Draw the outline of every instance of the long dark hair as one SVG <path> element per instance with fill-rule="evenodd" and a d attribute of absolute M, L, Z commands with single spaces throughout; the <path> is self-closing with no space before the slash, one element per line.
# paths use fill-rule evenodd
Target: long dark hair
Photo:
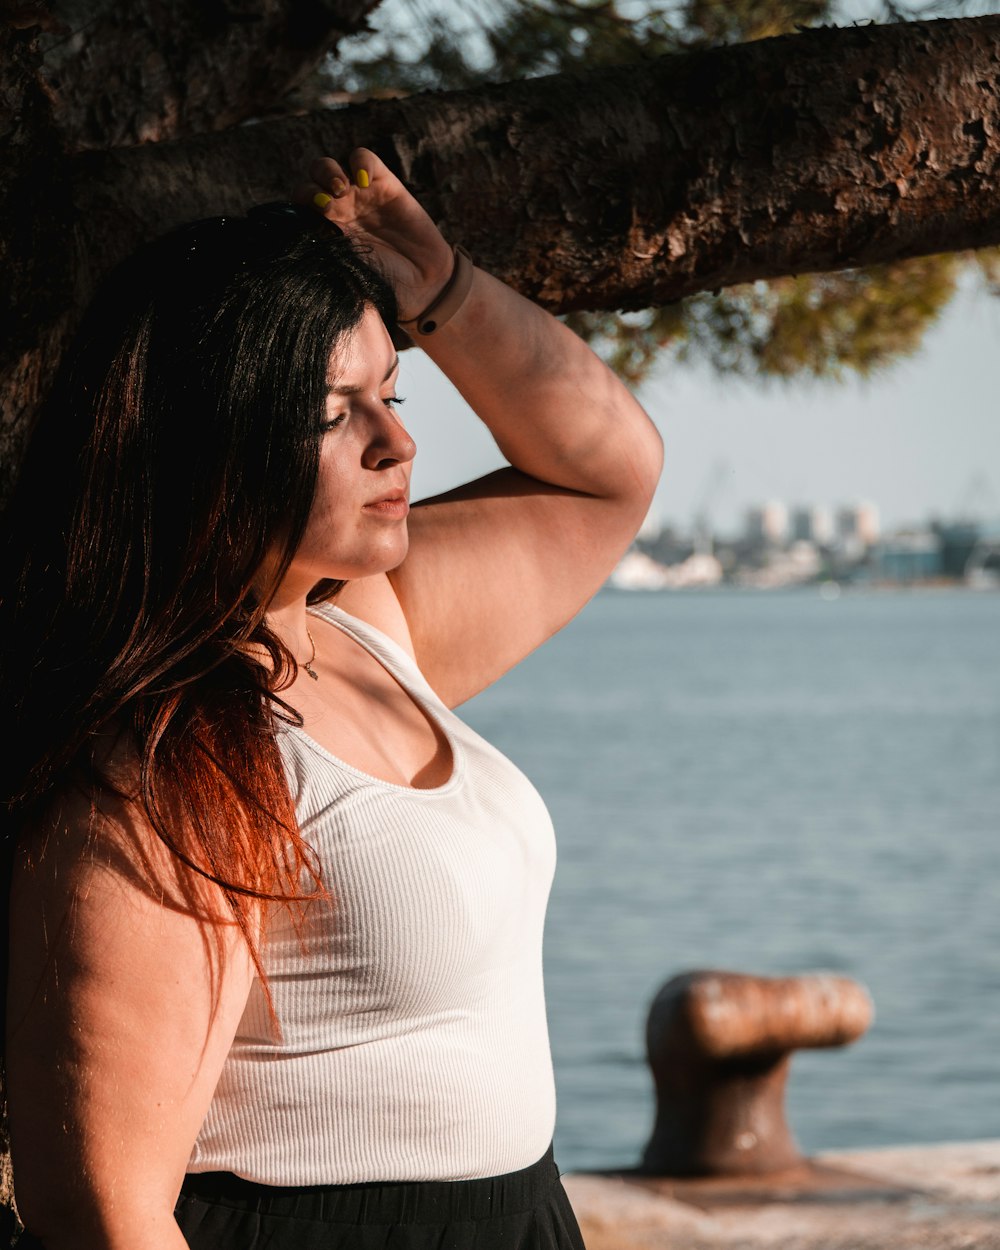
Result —
<path fill-rule="evenodd" d="M 220 884 L 257 960 L 252 900 L 292 897 L 319 876 L 296 825 L 274 734 L 276 717 L 292 715 L 279 694 L 295 672 L 295 660 L 268 627 L 260 578 L 266 568 L 274 585 L 288 567 L 308 517 L 315 486 L 329 358 L 371 305 L 394 327 L 397 313 L 391 288 L 346 238 L 309 211 L 274 205 L 183 227 L 145 247 L 111 274 L 89 309 L 37 425 L 4 524 L 0 569 L 0 704 L 14 733 L 0 757 L 5 860 L 20 834 L 60 787 L 116 785 L 101 770 L 95 744 L 116 734 L 136 766 L 131 794 L 160 838 L 193 871 Z M 332 597 L 340 582 L 315 586 L 311 601 Z"/>

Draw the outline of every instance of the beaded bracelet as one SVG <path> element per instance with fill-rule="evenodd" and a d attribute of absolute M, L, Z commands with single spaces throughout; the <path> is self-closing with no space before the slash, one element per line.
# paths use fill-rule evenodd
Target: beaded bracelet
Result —
<path fill-rule="evenodd" d="M 433 333 L 450 319 L 458 310 L 464 302 L 472 285 L 475 265 L 467 249 L 456 244 L 453 248 L 454 266 L 449 279 L 434 300 L 417 316 L 398 322 L 403 326 L 415 324 L 416 334 L 427 336 Z"/>

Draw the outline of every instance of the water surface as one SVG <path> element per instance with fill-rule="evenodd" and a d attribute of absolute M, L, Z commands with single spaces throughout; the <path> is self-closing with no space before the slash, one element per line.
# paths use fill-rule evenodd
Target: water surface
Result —
<path fill-rule="evenodd" d="M 794 1061 L 788 1115 L 804 1150 L 1000 1137 L 1000 594 L 956 591 L 845 594 L 830 602 L 813 591 L 633 593 L 603 591 L 568 628 L 494 687 L 465 706 L 461 714 L 531 775 L 551 808 L 559 839 L 559 862 L 546 935 L 546 978 L 559 1099 L 557 1157 L 565 1170 L 636 1163 L 650 1129 L 653 1101 L 642 1041 L 648 1002 L 668 976 L 702 966 L 769 974 L 831 969 L 860 979 L 873 994 L 878 1018 L 866 1037 L 848 1049 L 799 1054 Z"/>

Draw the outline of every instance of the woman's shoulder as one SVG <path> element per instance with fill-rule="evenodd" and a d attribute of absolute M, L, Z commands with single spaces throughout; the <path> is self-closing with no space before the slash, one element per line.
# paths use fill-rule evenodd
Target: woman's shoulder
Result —
<path fill-rule="evenodd" d="M 141 771 L 140 756 L 129 734 L 119 729 L 108 729 L 91 737 L 86 754 L 51 780 L 43 800 L 35 804 L 18 840 L 40 850 L 56 839 L 67 847 L 71 845 L 81 852 L 122 835 L 127 828 L 135 836 L 140 836 L 146 823 L 140 816 Z"/>
<path fill-rule="evenodd" d="M 355 620 L 372 627 L 402 648 L 411 659 L 415 658 L 414 646 L 403 607 L 388 576 L 383 573 L 374 576 L 346 583 L 331 606 Z"/>
<path fill-rule="evenodd" d="M 143 801 L 140 754 L 128 734 L 110 731 L 94 741 L 90 759 L 59 778 L 20 829 L 14 856 L 14 885 L 41 895 L 79 898 L 114 882 L 114 890 L 134 891 L 170 906 L 208 918 L 221 915 L 216 891 L 191 871 L 177 852 L 184 852 L 187 840 L 182 825 L 172 827 L 177 845 L 170 847 L 154 826 Z"/>

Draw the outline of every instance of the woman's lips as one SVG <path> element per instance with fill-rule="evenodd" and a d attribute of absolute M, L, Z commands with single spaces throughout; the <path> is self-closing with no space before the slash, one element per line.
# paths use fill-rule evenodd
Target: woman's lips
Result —
<path fill-rule="evenodd" d="M 390 519 L 402 519 L 406 517 L 409 510 L 409 506 L 406 496 L 400 493 L 386 496 L 363 505 L 363 511 Z"/>

